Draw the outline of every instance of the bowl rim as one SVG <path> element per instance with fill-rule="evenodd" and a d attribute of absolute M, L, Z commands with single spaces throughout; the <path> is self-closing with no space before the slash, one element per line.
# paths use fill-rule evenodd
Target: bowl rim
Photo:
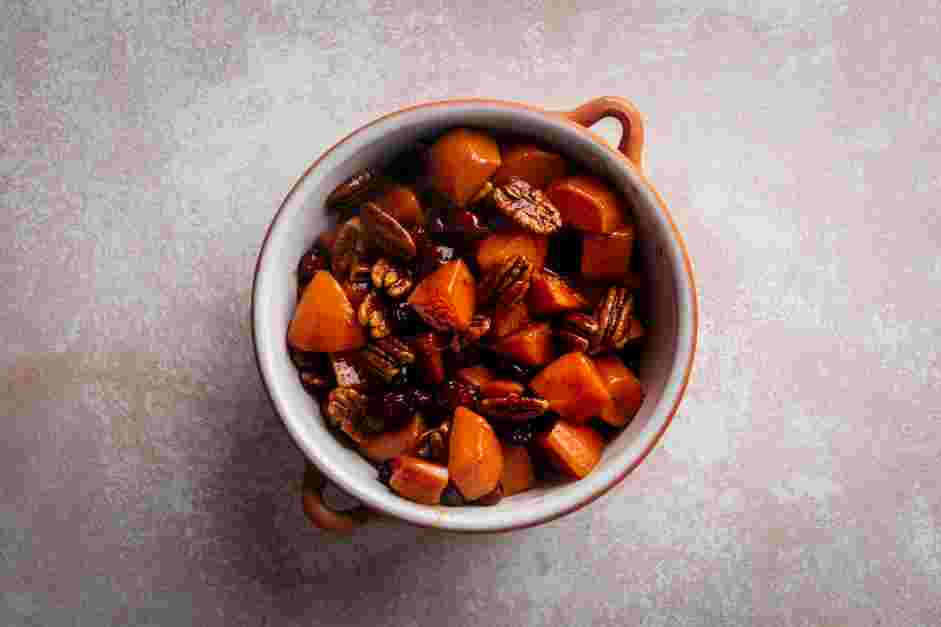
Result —
<path fill-rule="evenodd" d="M 253 273 L 250 310 L 252 343 L 257 368 L 270 403 L 295 442 L 308 460 L 341 489 L 351 492 L 368 507 L 385 515 L 417 526 L 466 533 L 491 533 L 524 529 L 555 520 L 587 506 L 618 485 L 645 460 L 660 441 L 679 409 L 691 376 L 698 342 L 699 322 L 698 294 L 691 260 L 686 244 L 663 198 L 640 168 L 593 131 L 569 118 L 565 112 L 557 112 L 514 101 L 480 98 L 461 98 L 426 102 L 399 109 L 376 118 L 350 132 L 320 154 L 299 176 L 286 194 L 269 222 L 258 253 Z M 676 354 L 686 353 L 685 363 L 676 363 L 668 376 L 668 382 L 681 367 L 682 374 L 672 393 L 673 397 L 662 423 L 639 454 L 622 468 L 614 470 L 610 477 L 574 503 L 516 523 L 500 524 L 455 524 L 458 520 L 446 515 L 412 516 L 402 511 L 391 514 L 385 504 L 375 502 L 345 482 L 337 480 L 332 468 L 324 464 L 317 455 L 312 454 L 281 409 L 273 393 L 273 384 L 266 373 L 261 353 L 257 323 L 259 279 L 263 262 L 274 231 L 288 205 L 310 174 L 332 153 L 355 137 L 376 126 L 400 116 L 418 111 L 462 107 L 494 108 L 543 116 L 551 123 L 562 125 L 586 137 L 614 155 L 622 167 L 628 168 L 655 200 L 653 204 L 668 227 L 679 254 L 685 282 L 678 281 L 676 290 L 679 296 L 685 287 L 688 317 L 688 338 L 685 344 L 681 343 L 678 330 Z"/>

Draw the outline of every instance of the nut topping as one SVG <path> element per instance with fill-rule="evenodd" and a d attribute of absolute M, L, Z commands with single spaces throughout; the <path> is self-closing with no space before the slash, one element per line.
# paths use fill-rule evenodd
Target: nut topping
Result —
<path fill-rule="evenodd" d="M 366 244 L 362 222 L 358 216 L 347 221 L 339 228 L 333 250 L 331 270 L 334 276 L 339 282 L 347 278 L 351 270 L 365 254 Z"/>
<path fill-rule="evenodd" d="M 463 334 L 459 333 L 455 333 L 452 339 L 451 347 L 455 352 L 459 352 L 471 345 L 477 342 L 482 338 L 490 331 L 492 324 L 491 318 L 485 315 L 475 314 L 472 318 L 469 327 Z"/>
<path fill-rule="evenodd" d="M 366 396 L 353 388 L 345 387 L 338 387 L 330 392 L 327 402 L 326 415 L 332 426 L 338 427 L 345 422 L 349 421 L 357 423 L 365 411 L 367 403 Z"/>
<path fill-rule="evenodd" d="M 552 204 L 544 193 L 520 178 L 514 178 L 511 182 L 494 190 L 492 194 L 492 199 L 498 210 L 524 228 L 537 234 L 548 235 L 555 232 L 561 228 L 562 222 L 559 210 Z"/>
<path fill-rule="evenodd" d="M 373 375 L 387 383 L 394 383 L 401 377 L 404 367 L 415 362 L 415 354 L 407 344 L 396 338 L 390 336 L 369 344 L 362 352 L 364 365 Z"/>
<path fill-rule="evenodd" d="M 377 188 L 380 182 L 380 178 L 374 170 L 367 168 L 355 174 L 333 190 L 326 200 L 326 206 L 332 210 L 348 208 L 357 204 L 363 200 L 373 191 Z"/>
<path fill-rule="evenodd" d="M 557 334 L 563 352 L 588 352 L 599 339 L 600 326 L 593 316 L 577 312 L 570 312 L 563 317 Z"/>
<path fill-rule="evenodd" d="M 366 202 L 361 209 L 361 216 L 362 224 L 370 240 L 377 247 L 390 255 L 401 258 L 412 259 L 417 255 L 417 247 L 411 234 L 393 217 L 376 204 L 371 202 Z"/>
<path fill-rule="evenodd" d="M 612 286 L 607 291 L 604 298 L 597 304 L 596 315 L 600 329 L 600 334 L 592 349 L 593 353 L 622 348 L 627 341 L 631 326 L 631 314 L 633 306 L 633 297 L 629 295 L 628 289 L 620 286 Z"/>
<path fill-rule="evenodd" d="M 398 267 L 388 260 L 384 258 L 380 258 L 372 267 L 371 272 L 371 280 L 374 287 L 379 290 L 383 290 L 390 298 L 399 299 L 403 297 L 410 291 L 413 286 L 411 273 Z"/>
<path fill-rule="evenodd" d="M 523 256 L 516 255 L 497 267 L 488 274 L 480 285 L 479 292 L 481 302 L 486 305 L 495 305 L 499 307 L 509 307 L 523 300 L 530 286 L 530 281 L 533 270 L 533 263 Z"/>
<path fill-rule="evenodd" d="M 380 296 L 374 293 L 369 293 L 364 299 L 358 308 L 357 317 L 360 324 L 367 329 L 370 336 L 374 339 L 378 339 L 387 337 L 391 331 L 385 308 Z"/>
<path fill-rule="evenodd" d="M 478 408 L 486 416 L 497 419 L 514 420 L 526 420 L 543 415 L 549 410 L 549 401 L 539 398 L 511 394 L 506 396 L 497 398 L 485 398 L 479 401 Z"/>

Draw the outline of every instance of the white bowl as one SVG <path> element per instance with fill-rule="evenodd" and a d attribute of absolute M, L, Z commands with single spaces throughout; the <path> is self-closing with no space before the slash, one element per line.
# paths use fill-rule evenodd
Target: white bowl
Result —
<path fill-rule="evenodd" d="M 372 510 L 421 526 L 468 532 L 491 532 L 521 528 L 546 522 L 584 506 L 620 482 L 652 450 L 676 412 L 690 375 L 697 337 L 697 303 L 691 267 L 684 244 L 660 196 L 640 171 L 644 123 L 631 103 L 617 98 L 598 98 L 569 113 L 554 113 L 517 103 L 483 100 L 452 100 L 421 105 L 389 114 L 351 133 L 316 160 L 292 188 L 275 215 L 261 249 L 255 273 L 252 304 L 254 342 L 259 369 L 276 411 L 308 459 L 332 482 Z M 631 201 L 638 232 L 638 249 L 649 284 L 645 297 L 650 323 L 639 375 L 648 393 L 642 407 L 626 429 L 607 446 L 600 464 L 586 478 L 566 484 L 537 489 L 510 497 L 491 507 L 458 507 L 426 506 L 402 499 L 376 480 L 376 470 L 356 452 L 344 446 L 324 425 L 317 402 L 302 388 L 284 340 L 296 303 L 296 264 L 320 232 L 332 223 L 324 208 L 324 199 L 337 185 L 365 166 L 380 162 L 420 139 L 454 126 L 471 126 L 534 136 L 613 184 Z M 625 132 L 618 151 L 586 128 L 608 116 L 618 118 Z"/>

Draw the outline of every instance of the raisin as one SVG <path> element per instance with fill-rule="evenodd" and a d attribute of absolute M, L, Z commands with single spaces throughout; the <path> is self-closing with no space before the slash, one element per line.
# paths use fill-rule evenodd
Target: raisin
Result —
<path fill-rule="evenodd" d="M 391 307 L 390 320 L 394 334 L 401 337 L 409 337 L 414 336 L 429 330 L 430 328 L 422 319 L 411 305 L 406 302 L 400 302 Z"/>
<path fill-rule="evenodd" d="M 521 446 L 529 444 L 532 440 L 534 435 L 534 427 L 531 421 L 524 422 L 512 423 L 507 426 L 501 426 L 497 433 L 498 437 L 512 445 Z"/>
<path fill-rule="evenodd" d="M 463 406 L 469 408 L 475 408 L 477 399 L 478 391 L 474 387 L 455 380 L 450 380 L 442 387 L 438 401 L 440 410 L 450 414 L 459 406 Z"/>
<path fill-rule="evenodd" d="M 503 356 L 497 355 L 492 355 L 489 360 L 491 368 L 500 376 L 522 382 L 527 382 L 536 374 L 534 369 L 528 367 L 517 363 Z"/>
<path fill-rule="evenodd" d="M 447 230 L 456 237 L 463 239 L 468 238 L 474 240 L 480 239 L 489 235 L 491 231 L 482 221 L 478 215 L 465 209 L 455 210 L 451 215 Z"/>
<path fill-rule="evenodd" d="M 381 419 L 386 429 L 394 429 L 404 425 L 414 416 L 415 408 L 412 395 L 406 392 L 393 391 L 371 397 L 367 411 L 368 415 Z"/>
<path fill-rule="evenodd" d="M 427 412 L 433 410 L 436 405 L 434 398 L 430 393 L 424 390 L 416 388 L 412 388 L 410 393 L 414 407 L 419 411 Z"/>

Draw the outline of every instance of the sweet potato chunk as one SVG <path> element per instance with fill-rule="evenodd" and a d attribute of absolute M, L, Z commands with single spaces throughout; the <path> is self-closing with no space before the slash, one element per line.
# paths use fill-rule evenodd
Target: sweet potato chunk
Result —
<path fill-rule="evenodd" d="M 466 500 L 473 501 L 492 491 L 496 486 L 502 475 L 504 462 L 500 443 L 490 425 L 483 417 L 464 407 L 459 407 L 455 410 L 450 436 L 448 469 L 452 480 Z"/>
<path fill-rule="evenodd" d="M 506 356 L 516 362 L 531 366 L 539 366 L 549 363 L 554 358 L 555 354 L 552 330 L 550 324 L 546 322 L 532 324 L 509 336 L 502 338 L 493 345 L 493 351 Z"/>
<path fill-rule="evenodd" d="M 476 287 L 474 277 L 462 260 L 457 259 L 442 266 L 419 283 L 409 297 L 408 301 L 427 323 L 438 330 L 453 330 L 462 331 L 467 329 L 474 313 L 475 307 Z"/>
<path fill-rule="evenodd" d="M 589 307 L 588 301 L 562 278 L 546 268 L 533 273 L 529 290 L 526 297 L 526 302 L 530 312 L 537 316 L 551 316 L 566 311 L 585 309 Z"/>
<path fill-rule="evenodd" d="M 392 490 L 404 498 L 419 503 L 429 505 L 439 504 L 442 493 L 447 486 L 449 478 L 448 468 L 415 457 L 403 455 L 395 458 L 391 461 L 392 473 L 389 484 Z"/>
<path fill-rule="evenodd" d="M 316 352 L 337 352 L 360 348 L 366 344 L 366 337 L 356 318 L 356 314 L 349 300 L 341 287 L 328 271 L 318 271 L 305 289 L 289 326 L 288 341 L 291 346 L 300 350 Z"/>
<path fill-rule="evenodd" d="M 430 150 L 429 161 L 429 171 L 432 183 L 436 189 L 460 207 L 464 207 L 475 195 L 502 163 L 498 145 L 490 135 L 469 128 L 458 128 L 448 132 L 435 141 Z"/>
<path fill-rule="evenodd" d="M 611 397 L 594 363 L 582 353 L 574 352 L 560 357 L 540 372 L 530 383 L 530 387 L 550 402 L 551 408 L 563 417 L 575 422 L 583 422 L 594 416 L 598 416 Z"/>
<path fill-rule="evenodd" d="M 495 337 L 500 338 L 513 334 L 529 324 L 531 321 L 528 308 L 524 300 L 509 307 L 503 307 L 499 308 L 494 312 L 492 322 L 492 332 Z"/>
<path fill-rule="evenodd" d="M 513 229 L 495 233 L 484 239 L 477 245 L 476 258 L 482 273 L 486 273 L 507 260 L 518 255 L 522 256 L 530 261 L 537 268 L 544 265 L 548 252 L 550 238 L 525 231 Z"/>
<path fill-rule="evenodd" d="M 545 191 L 550 200 L 560 211 L 564 224 L 589 233 L 611 233 L 623 225 L 626 208 L 619 195 L 600 179 L 590 176 L 575 176 L 555 181 Z"/>
<path fill-rule="evenodd" d="M 588 475 L 601 458 L 605 443 L 601 435 L 588 425 L 575 425 L 560 419 L 550 431 L 536 437 L 536 442 L 546 453 L 552 463 L 562 471 L 576 478 L 581 479 Z"/>
<path fill-rule="evenodd" d="M 412 452 L 425 428 L 424 422 L 420 414 L 416 413 L 412 419 L 399 429 L 370 436 L 358 443 L 359 449 L 364 456 L 375 462 L 383 462 L 398 456 L 408 454 Z"/>
<path fill-rule="evenodd" d="M 644 391 L 640 382 L 632 372 L 628 369 L 617 355 L 607 354 L 593 358 L 594 363 L 606 386 L 610 395 L 611 399 L 601 411 L 600 418 L 615 427 L 623 427 L 636 413 L 642 404 L 644 396 Z"/>
<path fill-rule="evenodd" d="M 387 187 L 375 202 L 386 212 L 404 226 L 411 226 L 423 220 L 423 213 L 420 201 L 416 193 L 411 187 L 400 184 L 394 184 Z"/>
<path fill-rule="evenodd" d="M 502 444 L 504 463 L 503 473 L 501 479 L 505 497 L 531 489 L 535 481 L 534 471 L 531 459 L 525 446 L 513 446 Z"/>
<path fill-rule="evenodd" d="M 611 282 L 620 281 L 628 276 L 635 234 L 633 226 L 628 225 L 610 233 L 600 234 L 586 234 L 583 239 L 582 246 L 581 273 L 584 278 L 591 281 L 606 281 Z"/>
<path fill-rule="evenodd" d="M 534 187 L 542 189 L 556 179 L 563 177 L 566 173 L 567 167 L 565 159 L 556 153 L 550 152 L 536 145 L 530 144 L 517 144 L 504 151 L 502 155 L 502 162 L 500 167 L 493 176 L 493 183 L 499 186 L 506 185 L 514 177 L 521 178 Z"/>
<path fill-rule="evenodd" d="M 459 381 L 473 386 L 479 388 L 496 377 L 486 366 L 474 366 L 459 370 L 455 375 L 455 379 Z"/>

